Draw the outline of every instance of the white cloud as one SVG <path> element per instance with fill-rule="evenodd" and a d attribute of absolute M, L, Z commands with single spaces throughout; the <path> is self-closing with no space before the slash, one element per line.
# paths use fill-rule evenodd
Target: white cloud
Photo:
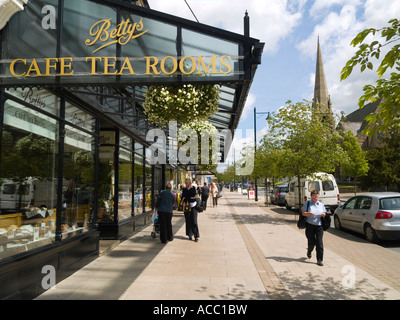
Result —
<path fill-rule="evenodd" d="M 333 104 L 333 108 L 339 111 L 344 111 L 347 115 L 358 108 L 358 99 L 363 93 L 362 89 L 365 85 L 374 83 L 377 79 L 376 72 L 367 71 L 360 73 L 358 68 L 355 68 L 352 75 L 347 79 L 341 82 L 340 79 L 340 73 L 345 64 L 355 53 L 357 48 L 350 46 L 352 39 L 361 31 L 367 28 L 373 27 L 380 28 L 387 25 L 389 19 L 400 16 L 400 8 L 397 1 L 367 0 L 368 1 L 350 0 L 338 0 L 334 1 L 326 0 L 319 0 L 314 3 L 310 10 L 310 14 L 317 18 L 317 12 L 323 16 L 323 12 L 327 13 L 321 21 L 315 25 L 311 34 L 302 42 L 297 47 L 303 55 L 310 58 L 316 59 L 316 47 L 317 37 L 319 36 L 327 81 L 328 85 L 328 90 Z M 314 74 L 315 70 L 310 70 L 310 87 L 314 87 Z M 323 10 L 327 10 L 336 5 L 343 6 L 338 10 L 329 12 Z"/>
<path fill-rule="evenodd" d="M 241 119 L 247 119 L 248 115 L 253 111 L 256 100 L 256 96 L 254 94 L 250 93 L 247 98 L 243 111 L 241 117 Z"/>
<path fill-rule="evenodd" d="M 232 0 L 228 1 L 218 0 L 187 0 L 190 6 L 200 22 L 209 25 L 231 31 L 236 33 L 243 34 L 244 26 L 243 19 L 247 10 L 250 18 L 250 36 L 259 39 L 267 44 L 263 52 L 276 52 L 280 41 L 290 34 L 300 22 L 306 0 L 284 0 L 254 1 Z M 151 0 L 150 7 L 155 10 L 160 11 L 191 20 L 195 20 L 190 10 L 183 0 Z"/>

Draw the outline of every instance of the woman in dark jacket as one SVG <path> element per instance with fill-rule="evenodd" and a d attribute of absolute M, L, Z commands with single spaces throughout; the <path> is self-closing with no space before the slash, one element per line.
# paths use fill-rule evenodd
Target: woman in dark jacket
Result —
<path fill-rule="evenodd" d="M 175 201 L 175 196 L 171 190 L 172 186 L 169 182 L 166 186 L 166 190 L 164 190 L 159 194 L 160 199 L 158 207 L 158 218 L 160 226 L 160 239 L 162 243 L 166 243 L 168 241 L 173 241 L 172 223 L 173 209 Z"/>
<path fill-rule="evenodd" d="M 184 212 L 186 225 L 186 235 L 192 240 L 193 235 L 197 243 L 199 236 L 199 232 L 197 220 L 198 213 L 196 209 L 196 188 L 191 185 L 191 180 L 186 178 L 186 186 L 182 192 L 182 200 L 184 204 Z"/>

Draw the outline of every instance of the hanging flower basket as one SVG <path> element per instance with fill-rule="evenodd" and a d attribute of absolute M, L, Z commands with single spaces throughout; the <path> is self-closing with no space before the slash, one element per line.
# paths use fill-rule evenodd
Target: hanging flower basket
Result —
<path fill-rule="evenodd" d="M 194 122 L 184 125 L 179 129 L 178 134 L 179 147 L 185 146 L 189 148 L 189 150 L 193 143 L 197 143 L 197 150 L 193 150 L 193 153 L 198 152 L 195 154 L 191 154 L 191 156 L 197 157 L 197 162 L 196 167 L 201 170 L 206 171 L 215 171 L 217 166 L 219 149 L 218 130 L 208 121 L 197 122 Z"/>
<path fill-rule="evenodd" d="M 168 87 L 162 86 L 150 86 L 145 94 L 144 111 L 147 116 L 149 121 L 162 127 L 167 127 L 170 121 L 177 121 L 182 125 L 197 121 L 204 121 L 215 114 L 218 110 L 219 98 L 219 87 L 216 85 L 201 85 L 183 84 L 185 85 Z"/>

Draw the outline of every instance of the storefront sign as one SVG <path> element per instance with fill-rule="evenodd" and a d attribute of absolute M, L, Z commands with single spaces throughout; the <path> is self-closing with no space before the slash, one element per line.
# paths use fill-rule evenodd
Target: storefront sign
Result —
<path fill-rule="evenodd" d="M 225 55 L 204 56 L 200 55 L 186 56 L 174 56 L 170 55 L 162 57 L 149 55 L 142 57 L 93 56 L 79 57 L 58 57 L 6 59 L 2 61 L 4 73 L 0 78 L 14 79 L 41 78 L 59 76 L 63 77 L 122 76 L 131 76 L 154 77 L 180 75 L 198 76 L 200 81 L 206 79 L 202 76 L 221 76 L 234 75 L 233 65 L 244 57 Z M 132 22 L 129 18 L 116 25 L 112 24 L 111 18 L 97 21 L 90 27 L 89 32 L 90 37 L 86 38 L 85 45 L 93 49 L 92 54 L 96 53 L 112 45 L 118 45 L 123 46 L 144 35 L 150 30 L 145 28 L 142 18 L 139 22 Z"/>
<path fill-rule="evenodd" d="M 16 59 L 11 62 L 8 67 L 8 71 L 12 76 L 17 78 L 36 77 L 73 76 L 76 74 L 94 76 L 121 75 L 137 75 L 134 69 L 134 61 L 144 61 L 146 72 L 138 75 L 158 76 L 161 75 L 172 75 L 178 72 L 187 75 L 210 75 L 224 75 L 232 73 L 231 60 L 231 56 L 212 56 L 208 65 L 202 56 L 185 56 L 179 59 L 177 57 L 169 56 L 160 59 L 154 56 L 148 56 L 141 59 L 127 57 L 123 58 L 111 57 L 93 57 L 77 58 L 69 57 L 55 58 L 33 59 Z M 75 60 L 80 62 L 83 60 L 87 65 L 91 72 L 80 72 L 74 65 Z M 117 68 L 117 61 L 121 61 L 121 67 Z M 217 67 L 218 63 L 222 67 Z"/>

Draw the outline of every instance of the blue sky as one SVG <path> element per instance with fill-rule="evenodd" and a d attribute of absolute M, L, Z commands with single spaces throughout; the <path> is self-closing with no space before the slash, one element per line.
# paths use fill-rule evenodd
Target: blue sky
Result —
<path fill-rule="evenodd" d="M 235 136 L 234 147 L 237 160 L 243 146 L 253 141 L 254 137 L 246 136 L 246 130 L 254 129 L 253 118 L 254 107 L 260 112 L 275 112 L 289 100 L 295 102 L 312 99 L 314 88 L 317 42 L 319 36 L 329 93 L 331 97 L 334 112 L 349 114 L 357 109 L 358 98 L 362 95 L 362 87 L 377 80 L 374 72 L 355 72 L 346 80 L 340 83 L 340 71 L 357 49 L 350 46 L 351 40 L 362 30 L 372 27 L 379 28 L 387 25 L 389 19 L 400 17 L 400 0 L 233 0 L 186 0 L 200 22 L 237 33 L 243 33 L 243 18 L 247 9 L 250 19 L 250 35 L 265 43 L 262 62 L 257 71 L 238 129 L 242 129 L 242 135 Z M 184 18 L 195 20 L 184 0 L 149 0 L 150 8 Z M 265 116 L 259 115 L 257 119 L 257 139 L 261 138 L 267 131 Z"/>

